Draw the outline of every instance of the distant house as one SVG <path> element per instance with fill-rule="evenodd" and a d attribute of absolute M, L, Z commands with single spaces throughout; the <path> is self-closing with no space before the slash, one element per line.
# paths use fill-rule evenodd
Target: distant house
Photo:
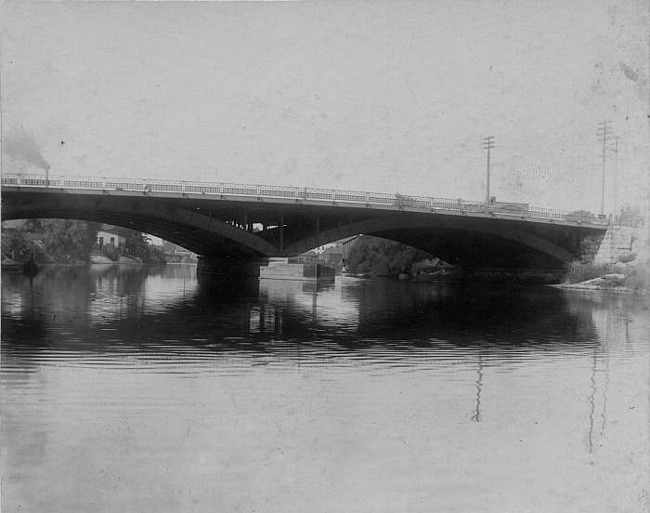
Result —
<path fill-rule="evenodd" d="M 314 250 L 310 250 L 301 254 L 294 258 L 290 258 L 290 262 L 292 261 L 302 263 L 308 263 L 312 264 L 317 262 L 318 254 Z"/>
<path fill-rule="evenodd" d="M 317 262 L 335 270 L 338 275 L 343 270 L 350 250 L 356 242 L 359 236 L 354 236 L 344 239 L 323 245 L 301 254 L 293 260 L 303 263 L 315 263 Z"/>
<path fill-rule="evenodd" d="M 349 252 L 356 242 L 359 236 L 354 236 L 321 246 L 302 254 L 297 259 L 302 262 L 310 262 L 317 261 L 320 263 L 338 268 L 344 264 L 348 256 Z"/>
<path fill-rule="evenodd" d="M 97 246 L 101 249 L 108 247 L 117 249 L 124 248 L 125 244 L 125 238 L 119 234 L 102 229 L 98 231 L 97 236 Z"/>
<path fill-rule="evenodd" d="M 162 248 L 165 254 L 166 261 L 169 263 L 193 263 L 197 262 L 198 258 L 196 254 L 182 247 L 167 241 L 163 241 Z"/>
<path fill-rule="evenodd" d="M 320 256 L 320 260 L 324 262 L 327 265 L 337 265 L 342 263 L 344 258 L 344 249 L 342 245 L 337 245 L 335 246 L 326 248 Z"/>
<path fill-rule="evenodd" d="M 343 239 L 339 242 L 342 248 L 343 254 L 343 260 L 347 259 L 350 251 L 354 246 L 358 240 L 361 235 L 356 235 L 345 239 Z"/>

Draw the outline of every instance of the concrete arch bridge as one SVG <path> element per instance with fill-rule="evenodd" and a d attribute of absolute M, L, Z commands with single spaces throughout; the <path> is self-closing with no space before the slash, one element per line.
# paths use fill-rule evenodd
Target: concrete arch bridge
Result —
<path fill-rule="evenodd" d="M 211 261 L 249 262 L 280 256 L 294 256 L 324 244 L 359 234 L 368 234 L 407 244 L 469 269 L 492 268 L 559 268 L 566 262 L 580 257 L 581 242 L 587 237 L 603 238 L 608 226 L 606 220 L 520 204 L 491 204 L 458 200 L 354 191 L 260 185 L 166 180 L 57 176 L 46 178 L 34 175 L 2 174 L 2 219 L 43 218 L 65 218 L 102 222 L 126 227 L 154 235 L 182 246 L 200 255 L 204 263 Z"/>

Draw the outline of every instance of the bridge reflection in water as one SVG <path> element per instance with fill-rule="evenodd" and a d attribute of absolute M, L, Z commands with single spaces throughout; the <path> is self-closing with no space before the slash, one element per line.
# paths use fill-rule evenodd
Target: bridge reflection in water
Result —
<path fill-rule="evenodd" d="M 194 276 L 193 266 L 172 265 L 160 268 L 109 266 L 91 266 L 90 271 L 83 268 L 46 268 L 35 278 L 35 291 L 23 288 L 24 276 L 17 274 L 3 276 L 6 296 L 3 306 L 10 318 L 35 316 L 34 321 L 46 334 L 56 336 L 58 330 L 49 331 L 50 327 L 70 322 L 91 329 L 97 324 L 111 323 L 111 330 L 135 330 L 141 319 L 155 322 L 146 329 L 161 329 L 157 336 L 150 334 L 145 338 L 154 340 L 166 335 L 191 329 L 202 332 L 205 340 L 223 341 L 222 330 L 227 326 L 228 334 L 242 340 L 257 339 L 262 343 L 270 337 L 290 341 L 346 342 L 350 338 L 363 338 L 364 343 L 375 342 L 390 346 L 444 347 L 453 338 L 453 347 L 466 348 L 477 344 L 494 350 L 540 344 L 575 349 L 582 347 L 590 348 L 597 335 L 592 320 L 583 317 L 559 290 L 544 288 L 511 290 L 505 289 L 484 290 L 482 285 L 459 285 L 455 283 L 407 284 L 390 280 L 361 280 L 337 277 L 336 282 L 310 282 L 215 276 Z M 528 334 L 526 338 L 513 337 L 511 330 L 514 325 Z M 43 315 L 43 311 L 53 312 L 53 317 Z M 57 342 L 66 343 L 64 336 Z"/>
<path fill-rule="evenodd" d="M 37 511 L 47 504 L 61 510 L 117 511 L 137 502 L 139 511 L 201 509 L 286 511 L 311 500 L 337 511 L 381 511 L 400 502 L 402 510 L 508 511 L 514 501 L 521 510 L 559 511 L 590 507 L 590 511 L 643 510 L 642 483 L 647 483 L 648 319 L 640 299 L 566 293 L 553 289 L 482 290 L 476 287 L 337 279 L 335 286 L 250 280 L 197 280 L 190 266 L 170 266 L 159 270 L 116 268 L 46 270 L 35 278 L 31 289 L 22 275 L 2 276 L 2 374 L 4 470 L 3 489 L 5 500 Z M 108 486 L 116 493 L 97 499 L 96 489 Z M 138 503 L 145 488 L 156 500 Z M 75 494 L 64 492 L 69 482 L 75 482 Z"/>

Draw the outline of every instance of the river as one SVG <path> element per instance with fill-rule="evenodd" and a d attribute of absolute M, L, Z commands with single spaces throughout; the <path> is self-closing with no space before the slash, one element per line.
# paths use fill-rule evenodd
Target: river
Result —
<path fill-rule="evenodd" d="M 330 284 L 273 281 L 197 280 L 193 266 L 171 265 L 164 268 L 44 268 L 31 283 L 19 273 L 2 275 L 2 356 L 0 388 L 2 399 L 2 512 L 362 512 L 648 512 L 649 455 L 650 301 L 637 296 L 561 290 L 550 288 L 479 287 L 338 278 Z"/>

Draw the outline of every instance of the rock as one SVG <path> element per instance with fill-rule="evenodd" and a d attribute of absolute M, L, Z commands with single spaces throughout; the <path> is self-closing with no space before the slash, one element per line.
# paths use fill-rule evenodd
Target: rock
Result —
<path fill-rule="evenodd" d="M 545 284 L 549 284 L 558 283 L 558 281 L 559 281 L 557 277 L 550 273 L 545 273 L 543 276 L 543 281 Z"/>
<path fill-rule="evenodd" d="M 129 264 L 141 263 L 141 261 L 132 257 L 120 256 L 118 260 L 118 263 L 123 264 Z"/>
<path fill-rule="evenodd" d="M 625 275 L 623 274 L 609 274 L 602 276 L 602 279 L 610 285 L 623 285 L 625 281 Z"/>
<path fill-rule="evenodd" d="M 108 258 L 100 255 L 93 255 L 90 260 L 92 264 L 113 264 L 114 262 Z"/>
<path fill-rule="evenodd" d="M 10 258 L 3 258 L 1 264 L 3 268 L 21 269 L 22 265 L 21 263 Z"/>
<path fill-rule="evenodd" d="M 618 256 L 618 261 L 622 263 L 629 263 L 635 260 L 637 256 L 638 255 L 634 252 L 630 251 L 622 251 Z"/>
<path fill-rule="evenodd" d="M 606 285 L 608 283 L 602 278 L 594 278 L 596 279 L 591 279 L 577 284 L 577 285 L 587 287 L 592 287 L 596 288 L 601 287 Z"/>

